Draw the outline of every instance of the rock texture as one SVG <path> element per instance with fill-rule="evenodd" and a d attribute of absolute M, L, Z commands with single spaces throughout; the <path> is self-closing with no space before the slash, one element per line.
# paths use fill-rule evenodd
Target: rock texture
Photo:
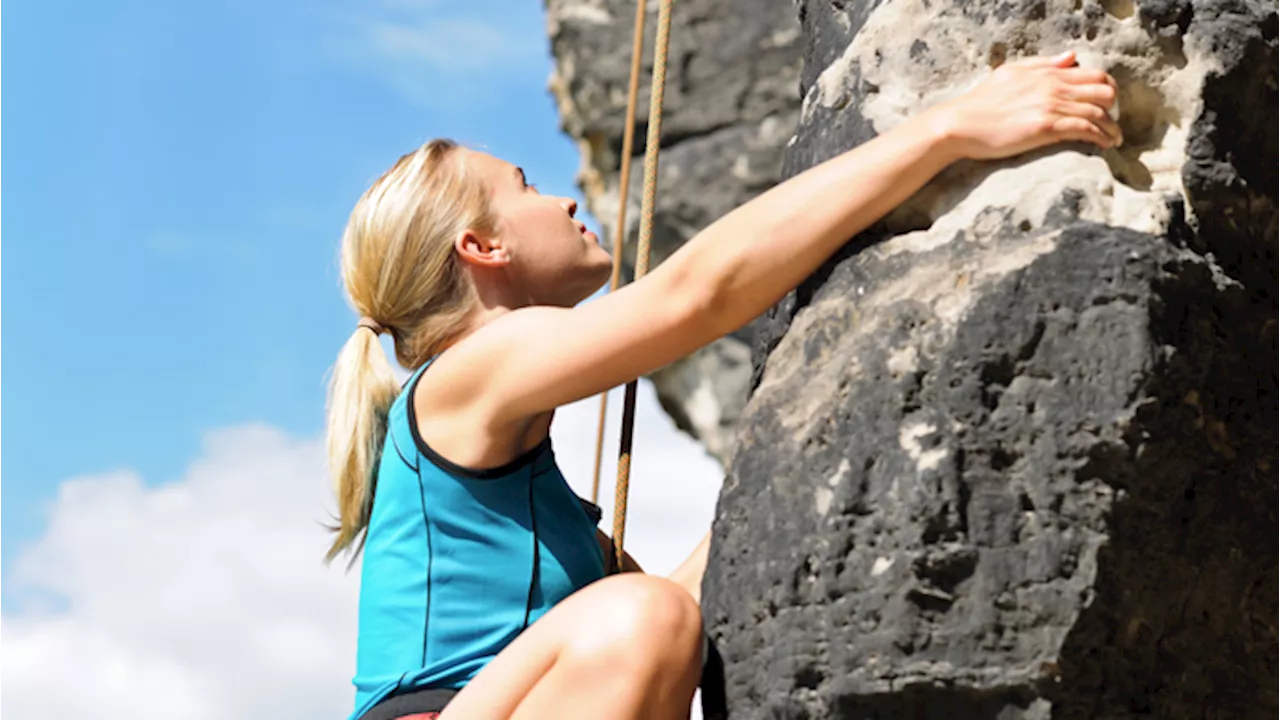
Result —
<path fill-rule="evenodd" d="M 1120 79 L 1125 146 L 1107 153 L 1070 145 L 997 164 L 959 164 L 850 246 L 769 314 L 755 341 L 753 393 L 718 507 L 704 592 L 704 617 L 724 660 L 724 689 L 732 718 L 1271 718 L 1277 715 L 1277 67 L 1275 3 L 1240 0 L 804 0 L 799 6 L 805 45 L 802 119 L 784 160 L 788 176 L 885 131 L 903 118 L 968 86 L 1005 59 L 1073 48 Z"/>
<path fill-rule="evenodd" d="M 799 114 L 800 29 L 793 4 L 766 0 L 683 0 L 675 3 L 665 91 L 658 202 L 655 213 L 652 267 L 713 221 L 776 183 L 781 173 L 783 150 Z M 583 158 L 578 180 L 592 214 L 612 233 L 619 199 L 619 174 L 634 26 L 634 3 L 621 0 L 547 0 L 548 23 L 556 69 L 549 83 L 559 105 L 563 130 L 578 143 Z M 751 374 L 750 331 L 742 331 L 652 375 L 662 405 L 682 429 L 701 440 L 712 454 L 726 462 L 738 419 L 747 398 Z M 640 213 L 642 170 L 656 7 L 649 8 L 628 213 L 624 278 L 630 278 Z"/>

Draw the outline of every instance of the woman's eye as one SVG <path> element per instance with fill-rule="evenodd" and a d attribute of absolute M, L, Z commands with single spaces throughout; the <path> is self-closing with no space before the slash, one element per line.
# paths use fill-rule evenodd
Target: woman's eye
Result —
<path fill-rule="evenodd" d="M 531 189 L 537 192 L 537 188 L 536 184 L 526 182 L 526 187 L 527 189 Z"/>

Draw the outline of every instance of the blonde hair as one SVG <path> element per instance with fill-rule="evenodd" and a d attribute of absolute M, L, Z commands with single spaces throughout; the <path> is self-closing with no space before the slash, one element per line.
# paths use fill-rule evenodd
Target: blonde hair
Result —
<path fill-rule="evenodd" d="M 465 229 L 492 235 L 496 222 L 488 203 L 486 184 L 468 172 L 453 141 L 438 138 L 403 156 L 364 193 L 352 211 L 341 241 L 341 274 L 354 310 L 383 326 L 393 338 L 397 360 L 403 367 L 415 369 L 457 337 L 476 303 L 475 290 L 453 251 L 454 239 Z M 327 403 L 326 451 L 339 511 L 336 536 L 326 555 L 326 563 L 345 551 L 355 560 L 362 548 L 372 506 L 378 466 L 387 429 L 387 413 L 401 389 L 375 333 L 358 326 L 342 348 L 332 370 Z"/>

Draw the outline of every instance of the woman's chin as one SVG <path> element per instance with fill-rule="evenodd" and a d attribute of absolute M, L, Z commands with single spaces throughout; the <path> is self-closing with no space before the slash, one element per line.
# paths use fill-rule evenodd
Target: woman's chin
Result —
<path fill-rule="evenodd" d="M 607 288 L 612 275 L 612 263 L 611 258 L 608 263 L 598 265 L 582 275 L 581 282 L 575 283 L 573 291 L 567 292 L 564 302 L 558 304 L 568 307 L 575 306 L 589 299 Z"/>
<path fill-rule="evenodd" d="M 585 301 L 598 294 L 602 295 L 608 292 L 609 281 L 611 277 L 611 267 L 608 272 L 604 274 L 602 278 L 590 285 L 588 290 L 583 294 L 582 301 Z"/>

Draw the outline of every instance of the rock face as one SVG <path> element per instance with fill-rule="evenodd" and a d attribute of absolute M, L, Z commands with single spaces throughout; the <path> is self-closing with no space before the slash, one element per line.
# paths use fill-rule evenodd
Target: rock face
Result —
<path fill-rule="evenodd" d="M 792 4 L 767 0 L 682 0 L 674 4 L 665 93 L 659 188 L 652 242 L 652 267 L 707 225 L 776 183 L 781 175 L 783 151 L 799 115 L 800 28 Z M 563 130 L 578 143 L 583 160 L 578 179 L 591 212 L 612 234 L 619 201 L 619 169 L 626 110 L 635 4 L 621 0 L 547 0 L 548 23 L 556 69 L 549 83 L 559 105 Z M 679 427 L 701 440 L 712 454 L 727 462 L 735 427 L 748 395 L 751 375 L 749 330 L 726 338 L 652 375 L 660 401 Z M 647 17 L 644 62 L 628 204 L 624 278 L 630 278 L 638 230 L 649 83 L 657 11 L 654 3 Z"/>
<path fill-rule="evenodd" d="M 1008 58 L 1071 49 L 1119 78 L 1124 147 L 1105 152 L 1067 145 L 1002 164 L 959 164 L 850 246 L 769 314 L 755 341 L 754 388 L 718 507 L 703 598 L 706 624 L 724 659 L 724 688 L 732 718 L 1272 718 L 1277 714 L 1277 64 L 1275 3 L 1219 0 L 804 0 L 799 7 L 804 36 L 803 113 L 783 171 L 791 175 L 885 131 L 903 118 L 962 89 Z"/>

